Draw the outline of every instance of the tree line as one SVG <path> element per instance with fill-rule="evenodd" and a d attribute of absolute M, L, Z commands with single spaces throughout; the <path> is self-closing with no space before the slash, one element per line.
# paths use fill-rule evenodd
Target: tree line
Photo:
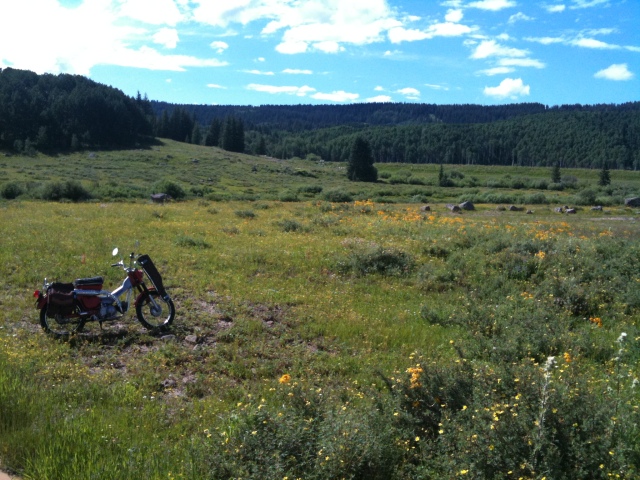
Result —
<path fill-rule="evenodd" d="M 46 74 L 40 75 L 29 71 L 6 68 L 0 70 L 0 147 L 22 152 L 70 150 L 86 148 L 106 148 L 131 146 L 145 137 L 153 134 L 152 124 L 153 112 L 149 101 L 139 95 L 135 98 L 128 97 L 119 90 L 97 83 L 82 76 L 65 74 L 57 75 Z"/>

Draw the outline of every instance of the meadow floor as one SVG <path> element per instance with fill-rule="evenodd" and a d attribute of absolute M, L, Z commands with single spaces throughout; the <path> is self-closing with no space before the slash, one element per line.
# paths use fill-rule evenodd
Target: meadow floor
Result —
<path fill-rule="evenodd" d="M 640 361 L 640 214 L 633 209 L 611 207 L 600 213 L 584 209 L 572 216 L 556 214 L 549 205 L 534 206 L 534 213 L 497 211 L 493 205 L 477 205 L 476 211 L 454 214 L 438 203 L 425 213 L 415 204 L 242 201 L 219 202 L 196 200 L 159 206 L 146 203 L 53 203 L 18 201 L 0 203 L 0 467 L 28 479 L 211 478 L 636 478 L 640 473 L 639 391 Z M 137 239 L 159 268 L 177 308 L 175 324 L 166 332 L 145 331 L 132 313 L 114 323 L 92 324 L 69 339 L 55 340 L 41 331 L 32 295 L 45 278 L 67 281 L 102 274 L 109 290 L 121 283 L 121 270 L 109 268 L 111 250 L 131 251 Z"/>

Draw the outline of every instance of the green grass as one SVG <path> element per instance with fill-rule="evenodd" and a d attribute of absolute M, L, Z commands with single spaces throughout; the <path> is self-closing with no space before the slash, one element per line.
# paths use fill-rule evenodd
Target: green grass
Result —
<path fill-rule="evenodd" d="M 495 205 L 479 204 L 474 212 L 453 215 L 444 207 L 449 190 L 469 194 L 469 188 L 442 189 L 428 185 L 433 212 L 421 212 L 418 203 L 408 203 L 416 185 L 373 185 L 396 203 L 367 202 L 367 186 L 345 182 L 339 165 L 315 166 L 255 158 L 169 142 L 158 151 L 98 152 L 95 160 L 84 154 L 71 157 L 76 171 L 93 171 L 102 186 L 104 170 L 118 180 L 132 178 L 131 189 L 142 191 L 166 176 L 188 190 L 206 176 L 215 180 L 205 197 L 158 206 L 144 200 L 55 203 L 20 198 L 0 203 L 0 422 L 0 466 L 30 479 L 83 478 L 457 478 L 637 478 L 640 461 L 638 417 L 640 366 L 638 212 L 618 205 L 570 216 L 555 214 L 551 205 L 534 205 L 535 213 L 496 211 Z M 119 285 L 121 270 L 110 269 L 112 247 L 128 252 L 137 240 L 158 266 L 178 310 L 174 327 L 163 335 L 145 331 L 131 315 L 101 328 L 95 323 L 68 341 L 57 341 L 41 332 L 31 294 L 47 278 L 68 281 L 82 276 L 104 275 L 107 289 Z M 361 199 L 343 204 L 326 202 L 323 193 L 341 189 Z M 7 181 L 26 182 L 13 167 L 4 167 Z M 300 192 L 298 202 L 278 201 L 281 191 Z M 148 169 L 162 156 L 174 169 Z M 416 166 L 381 166 L 397 175 Z M 429 180 L 437 168 L 424 165 L 418 174 Z M 482 175 L 479 167 L 459 167 L 467 175 Z M 318 179 L 294 174 L 298 168 L 313 172 Z M 576 172 L 584 183 L 592 172 Z M 490 175 L 509 175 L 509 169 L 496 170 Z M 633 189 L 636 174 L 625 172 Z M 61 159 L 36 158 L 33 162 L 53 162 Z M 544 370 L 551 355 L 557 364 Z M 234 195 L 252 196 L 245 200 L 232 200 Z"/>

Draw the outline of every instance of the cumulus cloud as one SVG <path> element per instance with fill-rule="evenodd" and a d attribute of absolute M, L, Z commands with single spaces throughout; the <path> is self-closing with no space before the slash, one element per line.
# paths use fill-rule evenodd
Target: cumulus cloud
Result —
<path fill-rule="evenodd" d="M 398 90 L 395 92 L 404 96 L 408 99 L 413 100 L 419 100 L 421 92 L 415 88 L 410 87 L 406 87 Z"/>
<path fill-rule="evenodd" d="M 271 76 L 275 75 L 275 73 L 271 71 L 262 71 L 255 69 L 251 69 L 253 70 L 243 70 L 244 74 L 245 73 L 256 75 L 260 75 Z"/>
<path fill-rule="evenodd" d="M 229 48 L 229 46 L 226 42 L 222 41 L 214 41 L 210 43 L 210 47 L 216 51 L 219 54 L 223 53 L 225 50 Z"/>
<path fill-rule="evenodd" d="M 309 75 L 313 74 L 313 70 L 303 69 L 291 69 L 287 68 L 282 71 L 282 73 L 287 74 L 292 74 L 297 75 L 295 74 Z"/>
<path fill-rule="evenodd" d="M 570 44 L 576 46 L 585 48 L 600 49 L 617 49 L 621 47 L 607 43 L 596 39 L 588 38 L 578 38 L 571 41 Z"/>
<path fill-rule="evenodd" d="M 480 1 L 476 1 L 469 3 L 469 7 L 493 11 L 498 11 L 507 8 L 515 7 L 517 5 L 515 1 L 511 0 L 482 0 Z"/>
<path fill-rule="evenodd" d="M 497 61 L 500 66 L 510 67 L 514 66 L 525 67 L 531 67 L 541 69 L 547 67 L 544 63 L 536 59 L 526 58 L 504 58 Z"/>
<path fill-rule="evenodd" d="M 354 101 L 359 98 L 359 94 L 355 93 L 349 93 L 342 90 L 339 91 L 335 91 L 331 93 L 323 93 L 317 92 L 310 97 L 318 100 L 324 100 L 339 103 L 343 102 Z"/>
<path fill-rule="evenodd" d="M 516 99 L 521 96 L 528 96 L 530 93 L 530 86 L 524 85 L 521 78 L 516 79 L 506 78 L 496 87 L 485 87 L 484 92 L 485 96 L 494 97 L 500 99 L 510 98 L 511 99 Z"/>
<path fill-rule="evenodd" d="M 525 14 L 521 12 L 516 13 L 518 14 L 511 15 L 508 21 L 508 23 L 512 24 L 517 22 L 520 21 L 532 21 L 535 19 L 531 17 L 530 17 Z"/>
<path fill-rule="evenodd" d="M 307 96 L 309 94 L 316 91 L 316 89 L 305 85 L 301 87 L 295 86 L 277 86 L 257 84 L 249 84 L 246 88 L 249 90 L 265 93 L 274 94 L 282 94 L 293 95 L 301 97 Z"/>
<path fill-rule="evenodd" d="M 558 13 L 563 12 L 566 8 L 567 7 L 563 4 L 559 4 L 555 5 L 545 5 L 544 8 L 550 13 Z"/>
<path fill-rule="evenodd" d="M 153 39 L 154 43 L 159 44 L 165 47 L 171 49 L 176 48 L 179 38 L 177 30 L 170 28 L 163 28 L 153 35 Z"/>
<path fill-rule="evenodd" d="M 594 75 L 595 78 L 599 78 L 616 81 L 624 81 L 632 79 L 635 75 L 630 71 L 628 70 L 628 66 L 625 62 L 624 64 L 613 64 L 607 68 L 599 71 Z"/>
<path fill-rule="evenodd" d="M 564 38 L 560 37 L 526 37 L 523 39 L 530 42 L 534 42 L 539 43 L 544 45 L 548 45 L 558 43 L 562 43 L 566 41 Z"/>
<path fill-rule="evenodd" d="M 176 4 L 173 0 L 154 0 L 152 7 L 147 0 L 121 0 L 119 8 L 119 16 L 131 18 L 146 23 L 156 25 L 167 25 L 174 26 L 183 20 L 183 16 Z"/>
<path fill-rule="evenodd" d="M 476 48 L 471 57 L 474 59 L 482 59 L 495 56 L 504 57 L 525 57 L 530 53 L 526 50 L 523 50 L 504 46 L 499 44 L 494 40 L 483 40 Z"/>
<path fill-rule="evenodd" d="M 502 75 L 514 72 L 515 70 L 514 68 L 510 67 L 506 67 L 502 66 L 504 67 L 495 67 L 483 70 L 478 71 L 477 73 L 483 75 L 489 76 Z"/>
<path fill-rule="evenodd" d="M 388 103 L 392 101 L 391 97 L 387 95 L 377 95 L 379 96 L 371 97 L 366 99 L 365 102 L 370 103 Z"/>
<path fill-rule="evenodd" d="M 450 22 L 457 23 L 461 21 L 463 17 L 463 11 L 459 9 L 450 9 L 445 16 L 445 21 Z"/>

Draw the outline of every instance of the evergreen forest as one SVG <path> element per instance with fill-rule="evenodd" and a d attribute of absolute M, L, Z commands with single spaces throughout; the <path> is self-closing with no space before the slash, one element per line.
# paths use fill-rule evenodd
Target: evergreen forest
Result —
<path fill-rule="evenodd" d="M 49 152 L 134 146 L 157 137 L 283 159 L 308 158 L 348 163 L 354 141 L 359 137 L 369 142 L 374 163 L 545 166 L 559 165 L 563 168 L 587 168 L 638 169 L 640 165 L 640 101 L 620 104 L 546 106 L 537 102 L 489 106 L 477 105 L 444 105 L 401 103 L 365 103 L 346 105 L 279 105 L 245 106 L 179 105 L 149 100 L 146 96 L 128 97 L 121 91 L 76 75 L 40 75 L 27 71 L 6 68 L 0 71 L 0 148 L 21 153 Z"/>

